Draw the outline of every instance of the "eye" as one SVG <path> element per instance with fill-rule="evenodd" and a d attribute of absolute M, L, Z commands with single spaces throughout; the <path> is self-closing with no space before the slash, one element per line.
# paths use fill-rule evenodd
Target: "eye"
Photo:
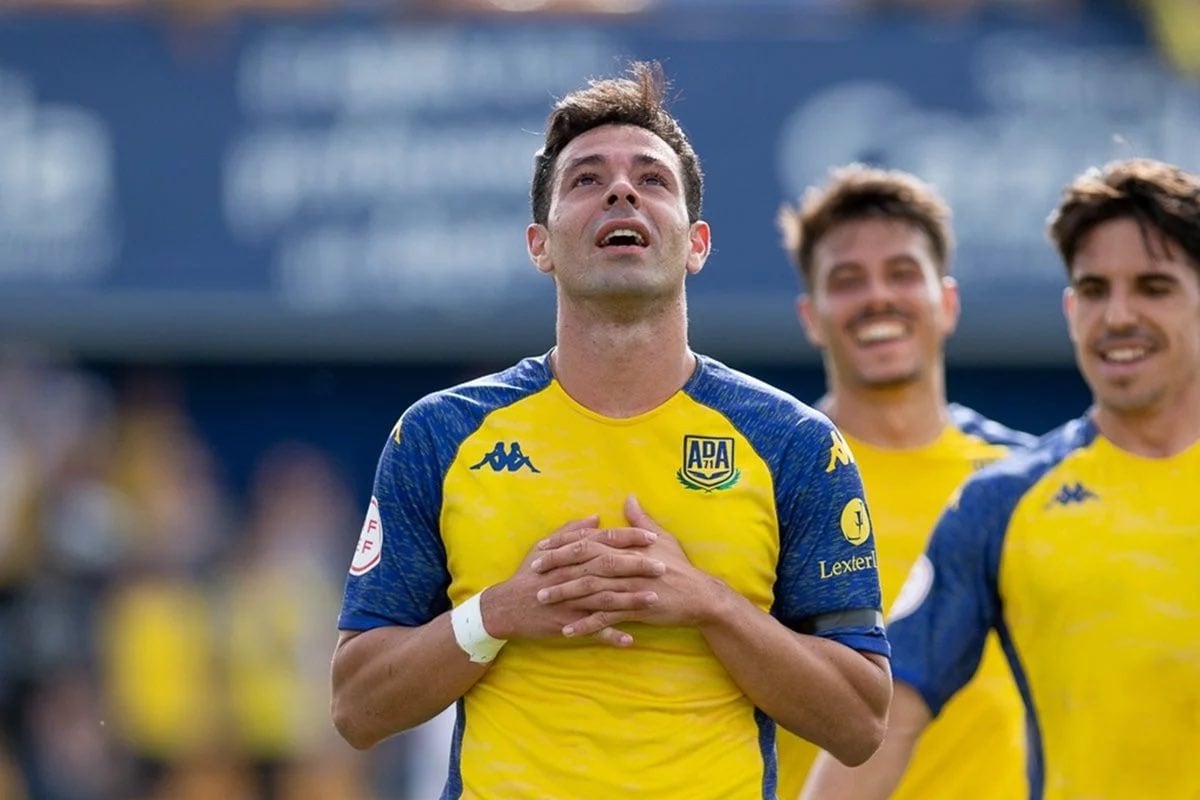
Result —
<path fill-rule="evenodd" d="M 643 176 L 642 181 L 644 183 L 661 186 L 667 186 L 669 183 L 665 176 L 658 172 L 651 172 Z"/>
<path fill-rule="evenodd" d="M 863 285 L 864 281 L 862 274 L 854 272 L 839 272 L 829 277 L 827 288 L 830 293 L 851 291 Z"/>
<path fill-rule="evenodd" d="M 1159 297 L 1169 295 L 1172 291 L 1174 287 L 1174 282 L 1167 279 L 1152 279 L 1143 282 L 1141 287 L 1144 294 L 1150 297 Z"/>
<path fill-rule="evenodd" d="M 1089 280 L 1084 280 L 1076 283 L 1074 289 L 1077 296 L 1084 299 L 1094 300 L 1101 299 L 1107 295 L 1107 286 L 1103 281 Z"/>
<path fill-rule="evenodd" d="M 571 185 L 574 186 L 582 186 L 593 185 L 599 182 L 596 174 L 592 173 L 581 173 L 572 180 Z"/>

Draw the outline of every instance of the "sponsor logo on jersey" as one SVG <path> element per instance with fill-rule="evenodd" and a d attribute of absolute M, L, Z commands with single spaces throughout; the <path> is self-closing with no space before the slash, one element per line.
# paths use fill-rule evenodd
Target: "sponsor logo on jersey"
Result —
<path fill-rule="evenodd" d="M 1055 494 L 1051 497 L 1046 506 L 1048 508 L 1054 505 L 1069 506 L 1073 504 L 1081 505 L 1090 500 L 1099 500 L 1098 495 L 1080 482 L 1064 483 Z"/>
<path fill-rule="evenodd" d="M 735 463 L 735 443 L 733 437 L 722 437 L 691 435 L 685 435 L 683 442 L 683 464 L 676 474 L 677 480 L 688 489 L 708 492 L 725 490 L 735 485 L 740 480 L 740 472 Z"/>
<path fill-rule="evenodd" d="M 825 472 L 831 472 L 840 466 L 847 466 L 854 463 L 854 458 L 848 444 L 838 430 L 833 430 L 829 432 L 832 442 L 830 449 L 829 460 Z"/>
<path fill-rule="evenodd" d="M 854 498 L 847 502 L 842 511 L 840 521 L 840 526 L 844 538 L 854 546 L 859 546 L 866 542 L 871 533 L 871 524 L 869 514 L 864 501 L 860 498 Z"/>
<path fill-rule="evenodd" d="M 381 560 L 384 538 L 384 533 L 377 500 L 372 496 L 370 503 L 355 550 L 351 566 L 349 571 L 351 575 L 360 576 L 368 572 L 376 566 Z"/>
<path fill-rule="evenodd" d="M 471 466 L 470 470 L 478 470 L 485 466 L 489 467 L 495 472 L 515 472 L 526 469 L 534 473 L 540 473 L 539 469 L 534 465 L 530 457 L 523 453 L 519 442 L 513 441 L 506 446 L 503 440 L 495 443 L 492 450 L 483 455 L 480 461 Z"/>
<path fill-rule="evenodd" d="M 865 555 L 852 557 L 845 559 L 829 561 L 819 560 L 820 579 L 824 580 L 864 570 L 873 570 L 877 568 L 876 553 L 870 552 Z"/>

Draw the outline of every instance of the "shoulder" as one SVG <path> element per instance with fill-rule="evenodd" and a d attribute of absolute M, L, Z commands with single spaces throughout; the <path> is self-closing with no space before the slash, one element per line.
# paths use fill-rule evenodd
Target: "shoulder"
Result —
<path fill-rule="evenodd" d="M 969 478 L 962 487 L 956 505 L 970 507 L 984 506 L 994 508 L 998 506 L 1010 510 L 1051 470 L 1073 452 L 1092 443 L 1097 431 L 1088 417 L 1082 417 L 1071 421 L 1032 441 L 1028 447 L 1014 450 L 1011 454 L 981 469 Z"/>
<path fill-rule="evenodd" d="M 775 436 L 785 431 L 789 440 L 797 435 L 828 441 L 829 432 L 835 428 L 825 415 L 783 390 L 754 377 L 729 367 L 714 359 L 698 355 L 697 372 L 683 390 L 695 401 L 724 415 L 749 438 L 756 439 Z"/>
<path fill-rule="evenodd" d="M 965 433 L 978 438 L 989 444 L 1002 445 L 1007 447 L 1024 449 L 1032 447 L 1037 441 L 1037 437 L 1025 432 L 1015 430 L 987 417 L 968 407 L 958 404 L 950 404 L 949 409 L 952 420 L 955 426 Z"/>
<path fill-rule="evenodd" d="M 407 409 L 396 424 L 393 435 L 397 440 L 406 432 L 425 429 L 433 431 L 440 437 L 458 433 L 461 438 L 475 429 L 489 413 L 514 404 L 527 397 L 543 390 L 551 384 L 552 376 L 545 356 L 527 358 L 502 371 L 483 376 L 424 396 Z"/>

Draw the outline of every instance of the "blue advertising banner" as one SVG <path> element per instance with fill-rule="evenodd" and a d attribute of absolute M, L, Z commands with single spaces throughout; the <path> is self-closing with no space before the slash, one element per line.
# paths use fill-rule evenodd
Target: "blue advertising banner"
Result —
<path fill-rule="evenodd" d="M 553 289 L 523 252 L 532 159 L 551 101 L 591 77 L 618 73 L 629 58 L 659 58 L 674 82 L 675 110 L 695 142 L 707 176 L 705 216 L 714 226 L 714 257 L 689 286 L 696 346 L 723 358 L 786 361 L 812 359 L 792 312 L 797 284 L 774 227 L 775 210 L 838 165 L 855 160 L 912 170 L 938 186 L 954 208 L 966 316 L 951 348 L 954 359 L 994 363 L 1058 363 L 1070 358 L 1058 303 L 1065 276 L 1044 236 L 1044 221 L 1065 182 L 1085 168 L 1121 156 L 1152 155 L 1200 170 L 1200 88 L 1166 71 L 1138 34 L 1111 17 L 1059 28 L 993 20 L 947 24 L 775 13 L 743 16 L 699 12 L 613 22 L 404 21 L 361 14 L 264 19 L 216 31 L 173 32 L 139 16 L 9 16 L 0 20 L 0 334 L 8 341 L 37 341 L 89 354 L 269 358 L 493 358 L 546 349 L 552 338 Z"/>

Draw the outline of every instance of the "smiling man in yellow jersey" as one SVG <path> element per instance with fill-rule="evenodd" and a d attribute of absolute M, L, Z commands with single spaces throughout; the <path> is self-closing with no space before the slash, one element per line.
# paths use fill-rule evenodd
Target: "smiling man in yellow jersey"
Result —
<path fill-rule="evenodd" d="M 959 313 L 957 286 L 949 274 L 952 243 L 948 208 L 931 187 L 907 173 L 851 165 L 834 171 L 826 186 L 811 189 L 798 210 L 786 206 L 779 215 L 786 245 L 807 290 L 798 301 L 799 315 L 810 341 L 822 351 L 828 392 L 819 405 L 839 426 L 863 476 L 875 528 L 885 611 L 897 594 L 910 567 L 922 553 L 944 502 L 973 470 L 1006 454 L 1011 446 L 1030 445 L 1034 438 L 1008 429 L 964 407 L 946 403 L 944 342 L 954 329 Z M 981 673 L 924 734 L 910 771 L 893 796 L 907 800 L 1007 800 L 1024 792 L 1024 729 L 1019 695 L 993 636 Z M 781 799 L 798 797 L 817 750 L 811 743 L 781 733 L 779 741 Z"/>
<path fill-rule="evenodd" d="M 926 555 L 914 567 L 893 612 L 889 635 L 893 638 L 896 687 L 891 716 L 899 731 L 915 732 L 971 678 L 989 629 L 998 632 L 1023 695 L 1029 726 L 1028 776 L 1031 800 L 1189 800 L 1200 793 L 1200 607 L 1200 248 L 1200 178 L 1158 161 L 1130 160 L 1087 172 L 1068 187 L 1049 228 L 1068 271 L 1064 307 L 1079 369 L 1092 391 L 1094 406 L 1083 416 L 1042 437 L 1035 447 L 986 468 L 969 479 L 939 521 Z M 824 763 L 813 776 L 819 798 L 880 798 L 902 771 L 912 739 L 889 734 L 887 744 L 864 771 Z"/>
<path fill-rule="evenodd" d="M 558 312 L 555 349 L 502 372 L 425 397 L 403 413 L 379 461 L 372 503 L 352 557 L 332 669 L 334 724 L 359 748 L 425 721 L 453 702 L 458 713 L 444 797 L 489 800 L 611 800 L 622 797 L 673 800 L 773 800 L 776 796 L 775 736 L 777 723 L 858 764 L 881 742 L 891 689 L 870 518 L 855 464 L 829 461 L 842 440 L 827 418 L 797 400 L 688 349 L 684 284 L 709 256 L 710 228 L 700 219 L 701 181 L 698 160 L 681 128 L 662 106 L 663 76 L 651 65 L 637 64 L 630 79 L 597 81 L 558 102 L 536 161 L 527 247 L 537 268 L 555 279 Z"/>

